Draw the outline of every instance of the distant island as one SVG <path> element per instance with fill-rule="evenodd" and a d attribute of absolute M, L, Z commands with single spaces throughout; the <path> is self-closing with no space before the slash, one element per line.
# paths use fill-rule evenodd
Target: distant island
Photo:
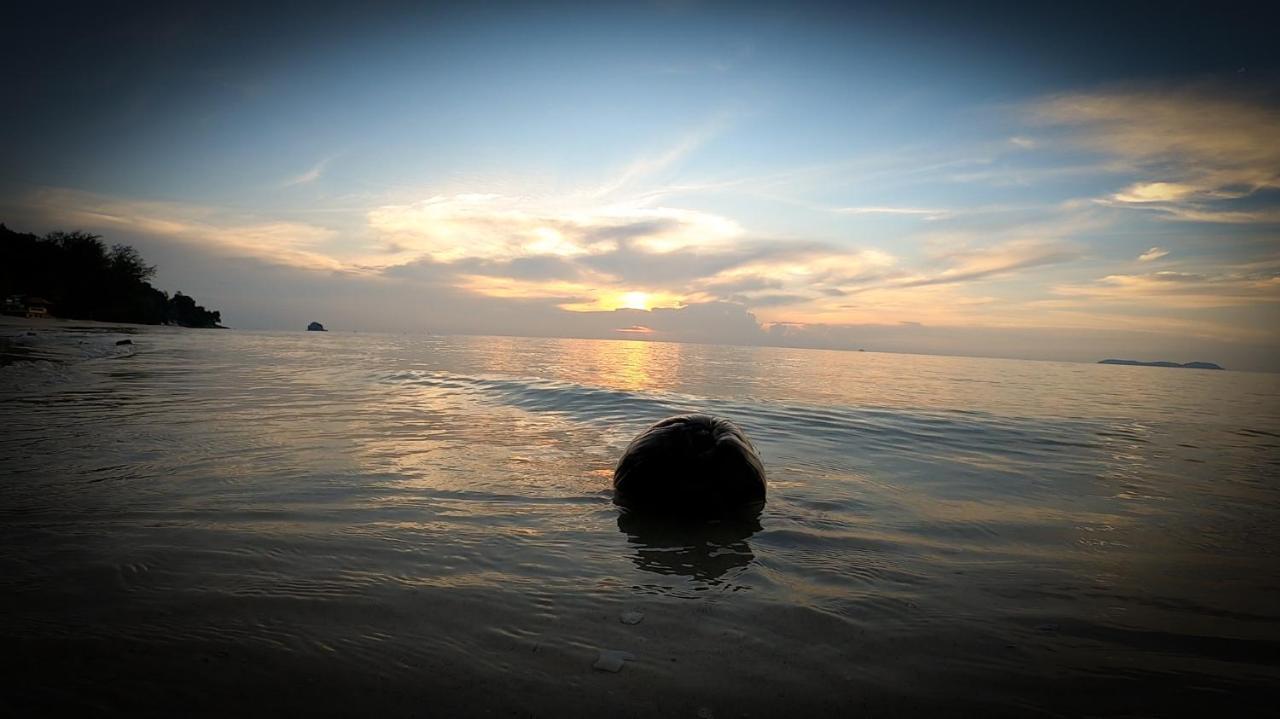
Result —
<path fill-rule="evenodd" d="M 220 311 L 208 310 L 180 291 L 171 296 L 148 283 L 157 269 L 147 264 L 132 246 L 119 244 L 107 247 L 100 236 L 82 232 L 53 232 L 41 237 L 33 234 L 14 232 L 0 222 L 0 294 L 4 314 L 33 317 L 55 316 L 65 318 L 141 324 L 164 324 L 201 328 L 221 328 Z"/>
<path fill-rule="evenodd" d="M 1168 361 L 1145 362 L 1141 361 L 1118 359 L 1104 359 L 1097 363 L 1102 364 L 1164 367 L 1220 370 L 1226 369 L 1214 363 L 1202 362 L 1177 363 Z"/>
<path fill-rule="evenodd" d="M 321 323 L 313 321 L 307 327 L 307 331 L 320 331 L 322 332 L 327 331 Z"/>

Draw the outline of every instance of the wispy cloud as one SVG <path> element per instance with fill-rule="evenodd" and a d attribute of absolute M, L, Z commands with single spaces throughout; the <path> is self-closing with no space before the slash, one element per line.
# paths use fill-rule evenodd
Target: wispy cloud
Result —
<path fill-rule="evenodd" d="M 281 186 L 285 188 L 313 183 L 322 177 L 327 167 L 334 157 L 329 157 L 320 161 L 308 170 L 283 182 Z"/>
<path fill-rule="evenodd" d="M 1243 265 L 1207 268 L 1203 271 L 1168 270 L 1141 274 L 1112 274 L 1091 283 L 1061 285 L 1054 288 L 1054 293 L 1061 296 L 1088 300 L 1090 305 L 1117 303 L 1125 305 L 1148 305 L 1163 308 L 1198 309 L 1247 306 L 1263 304 L 1280 303 L 1280 262 L 1265 262 Z"/>
<path fill-rule="evenodd" d="M 1173 91 L 1140 90 L 1060 95 L 1036 104 L 1031 114 L 1039 121 L 1071 129 L 1073 140 L 1122 162 L 1130 172 L 1146 176 L 1100 200 L 1108 204 L 1158 210 L 1172 220 L 1249 223 L 1273 221 L 1277 213 L 1229 206 L 1229 202 L 1280 188 L 1280 112 L 1269 106 L 1243 98 L 1192 89 Z"/>
<path fill-rule="evenodd" d="M 736 301 L 758 310 L 764 320 L 775 322 L 883 322 L 886 317 L 928 323 L 998 322 L 1010 320 L 1007 310 L 991 311 L 996 300 L 982 291 L 987 285 L 1011 280 L 1028 271 L 1072 261 L 1080 256 L 1079 248 L 1068 242 L 1050 239 L 1015 239 L 978 247 L 959 246 L 934 252 L 926 266 L 913 265 L 880 250 L 839 250 L 817 247 L 797 254 L 734 266 L 697 285 L 712 297 Z"/>
<path fill-rule="evenodd" d="M 1155 213 L 1166 219 L 1191 222 L 1244 225 L 1263 225 L 1280 224 L 1280 208 L 1242 209 L 1237 210 L 1213 209 L 1203 204 L 1166 204 L 1134 206 Z"/>
<path fill-rule="evenodd" d="M 1137 257 L 1138 261 L 1143 262 L 1150 262 L 1160 259 L 1169 255 L 1169 251 L 1160 247 L 1152 247 Z"/>
<path fill-rule="evenodd" d="M 327 228 L 304 223 L 242 216 L 232 212 L 189 204 L 125 199 L 66 189 L 45 189 L 29 194 L 26 206 L 66 226 L 140 233 L 169 238 L 198 245 L 203 249 L 226 255 L 254 258 L 268 263 L 310 270 L 359 270 L 325 252 L 325 247 L 335 239 L 336 232 Z"/>
<path fill-rule="evenodd" d="M 773 253 L 723 270 L 704 280 L 700 286 L 707 292 L 749 303 L 762 296 L 774 295 L 781 291 L 809 300 L 821 298 L 842 296 L 858 287 L 887 276 L 899 259 L 881 250 L 867 249 L 842 250 L 823 246 L 798 248 L 794 253 Z"/>
<path fill-rule="evenodd" d="M 950 211 L 938 209 L 903 207 L 872 207 L 844 207 L 836 208 L 832 211 L 840 214 L 853 215 L 894 215 L 919 216 L 929 220 L 941 219 L 950 215 Z"/>
<path fill-rule="evenodd" d="M 1063 263 L 1077 259 L 1082 254 L 1077 246 L 1063 241 L 1050 239 L 1015 239 L 992 246 L 971 249 L 961 248 L 937 254 L 951 266 L 939 272 L 901 280 L 895 283 L 897 287 L 909 287 L 936 284 L 950 284 L 1008 275 L 1020 270 Z"/>
<path fill-rule="evenodd" d="M 720 114 L 698 127 L 688 132 L 677 142 L 663 151 L 638 157 L 619 173 L 586 193 L 588 197 L 594 200 L 603 200 L 623 190 L 637 190 L 636 185 L 643 180 L 650 180 L 675 167 L 723 130 L 728 121 L 728 115 Z"/>

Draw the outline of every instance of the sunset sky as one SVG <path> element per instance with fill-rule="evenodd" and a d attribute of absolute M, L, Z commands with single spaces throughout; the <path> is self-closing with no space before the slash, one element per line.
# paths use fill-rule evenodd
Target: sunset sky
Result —
<path fill-rule="evenodd" d="M 402 4 L 130 4 L 123 8 L 31 2 L 3 11 L 5 112 L 0 115 L 0 220 L 18 231 L 87 230 L 136 247 L 159 268 L 154 284 L 193 295 L 239 329 L 300 329 L 318 319 L 332 329 L 661 339 L 1074 360 L 1110 357 L 1214 361 L 1243 369 L 1280 370 L 1280 60 L 1263 5 L 1152 4 L 1102 10 L 1071 3 L 1036 11 L 996 5 L 974 12 L 895 2 L 893 9 L 796 3 L 772 5 L 671 1 L 620 5 L 455 3 L 433 7 Z"/>

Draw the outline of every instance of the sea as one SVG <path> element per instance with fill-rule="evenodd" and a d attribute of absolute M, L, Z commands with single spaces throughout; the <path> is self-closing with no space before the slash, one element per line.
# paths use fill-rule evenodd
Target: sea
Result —
<path fill-rule="evenodd" d="M 343 332 L 250 332 L 12 320 L 0 327 L 0 714 L 50 715 L 645 717 L 894 716 L 1054 717 L 1275 716 L 1280 700 L 1280 374 L 655 342 Z M 689 411 L 723 415 L 743 427 L 767 467 L 768 500 L 758 516 L 694 522 L 625 513 L 612 503 L 611 472 L 629 440 L 656 420 Z"/>

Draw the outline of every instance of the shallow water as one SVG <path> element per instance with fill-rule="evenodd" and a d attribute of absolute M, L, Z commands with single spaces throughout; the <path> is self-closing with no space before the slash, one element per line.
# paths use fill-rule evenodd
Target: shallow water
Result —
<path fill-rule="evenodd" d="M 974 715 L 1133 716 L 1270 714 L 1280 679 L 1280 375 L 1000 360 L 584 340 L 212 331 L 25 323 L 0 327 L 0 586 L 6 689 L 0 707 L 25 713 L 61 707 L 101 712 L 275 713 L 566 716 Z M 736 419 L 759 448 L 769 473 L 770 500 L 758 519 L 677 527 L 624 515 L 609 501 L 611 468 L 630 437 L 658 418 L 694 409 Z M 617 674 L 592 668 L 602 649 L 631 654 Z"/>

